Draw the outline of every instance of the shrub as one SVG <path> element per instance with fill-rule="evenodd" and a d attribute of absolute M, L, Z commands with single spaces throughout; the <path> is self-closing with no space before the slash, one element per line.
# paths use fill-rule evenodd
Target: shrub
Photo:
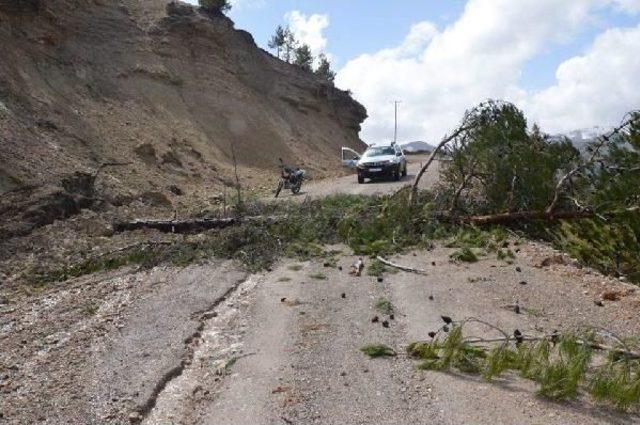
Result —
<path fill-rule="evenodd" d="M 471 248 L 466 247 L 452 253 L 450 256 L 453 260 L 472 263 L 478 261 L 478 257 Z"/>
<path fill-rule="evenodd" d="M 376 306 L 376 307 L 381 313 L 386 314 L 388 315 L 393 313 L 394 309 L 392 302 L 385 298 L 382 298 L 377 301 Z"/>

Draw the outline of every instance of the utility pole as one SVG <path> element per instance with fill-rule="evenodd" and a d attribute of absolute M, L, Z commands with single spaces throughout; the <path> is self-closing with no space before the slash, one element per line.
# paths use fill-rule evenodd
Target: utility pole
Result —
<path fill-rule="evenodd" d="M 394 129 L 394 143 L 397 143 L 398 129 L 398 105 L 403 102 L 401 101 L 394 101 L 395 122 Z"/>

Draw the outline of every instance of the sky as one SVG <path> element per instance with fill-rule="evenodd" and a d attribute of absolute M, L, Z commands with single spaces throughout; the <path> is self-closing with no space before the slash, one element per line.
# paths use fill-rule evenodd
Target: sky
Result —
<path fill-rule="evenodd" d="M 278 25 L 289 25 L 300 41 L 309 44 L 314 54 L 327 53 L 337 74 L 336 86 L 349 90 L 367 109 L 369 115 L 360 136 L 368 143 L 380 143 L 393 138 L 394 120 L 394 101 L 399 100 L 399 139 L 407 141 L 419 140 L 435 143 L 456 126 L 466 110 L 489 98 L 512 101 L 525 112 L 530 124 L 538 123 L 544 131 L 553 134 L 597 126 L 616 125 L 627 111 L 640 108 L 640 0 L 282 0 L 231 0 L 233 7 L 229 14 L 238 28 L 249 31 L 260 46 L 266 49 L 268 40 Z"/>

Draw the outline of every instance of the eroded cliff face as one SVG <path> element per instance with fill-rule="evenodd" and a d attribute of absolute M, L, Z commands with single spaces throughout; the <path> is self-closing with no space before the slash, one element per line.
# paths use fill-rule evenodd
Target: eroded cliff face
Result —
<path fill-rule="evenodd" d="M 126 164 L 103 168 L 97 181 L 97 195 L 108 202 L 126 204 L 146 193 L 163 194 L 171 204 L 182 193 L 182 200 L 208 196 L 212 188 L 230 183 L 232 145 L 241 170 L 255 178 L 246 184 L 259 184 L 258 170 L 273 172 L 278 157 L 306 166 L 319 176 L 339 170 L 339 146 L 361 147 L 358 132 L 367 112 L 347 94 L 295 66 L 284 63 L 256 46 L 249 33 L 235 29 L 228 18 L 207 16 L 190 7 L 175 4 L 165 10 L 167 1 L 48 0 L 32 1 L 0 0 L 0 192 L 14 191 L 10 197 L 35 199 L 38 186 L 57 184 L 74 173 L 93 173 L 104 163 Z M 12 198 L 12 208 L 20 208 Z"/>

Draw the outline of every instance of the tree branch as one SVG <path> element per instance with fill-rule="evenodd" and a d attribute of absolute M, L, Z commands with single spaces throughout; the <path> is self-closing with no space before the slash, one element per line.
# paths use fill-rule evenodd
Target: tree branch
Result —
<path fill-rule="evenodd" d="M 377 260 L 386 265 L 390 267 L 396 268 L 401 270 L 404 271 L 418 274 L 423 275 L 427 275 L 428 273 L 426 271 L 419 269 L 409 267 L 396 264 L 391 262 L 380 256 L 377 256 Z"/>
<path fill-rule="evenodd" d="M 422 177 L 429 167 L 434 160 L 436 155 L 443 147 L 456 138 L 462 133 L 474 127 L 470 125 L 468 126 L 461 126 L 457 129 L 450 135 L 444 138 L 437 146 L 430 155 L 427 161 L 416 176 L 412 185 L 412 190 L 409 198 L 409 202 L 412 203 L 414 202 L 417 194 L 418 185 Z"/>

